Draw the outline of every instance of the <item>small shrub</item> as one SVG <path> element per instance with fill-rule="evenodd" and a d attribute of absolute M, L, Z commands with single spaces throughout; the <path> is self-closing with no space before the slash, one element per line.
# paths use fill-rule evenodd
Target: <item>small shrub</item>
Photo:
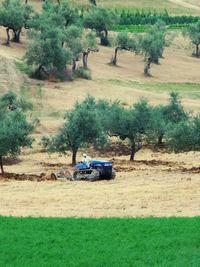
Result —
<path fill-rule="evenodd" d="M 32 68 L 29 67 L 31 66 L 28 66 L 25 62 L 17 61 L 15 62 L 17 63 L 15 63 L 18 70 L 19 70 L 23 73 L 29 76 L 31 76 L 33 72 Z"/>
<path fill-rule="evenodd" d="M 88 80 L 91 80 L 92 79 L 91 75 L 91 71 L 90 70 L 83 67 L 80 67 L 76 69 L 74 73 L 75 78 L 80 78 Z"/>

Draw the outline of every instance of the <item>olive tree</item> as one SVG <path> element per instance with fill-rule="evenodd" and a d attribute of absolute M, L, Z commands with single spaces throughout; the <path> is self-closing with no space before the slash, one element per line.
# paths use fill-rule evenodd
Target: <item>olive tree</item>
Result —
<path fill-rule="evenodd" d="M 65 45 L 66 36 L 66 29 L 71 26 L 75 19 L 76 15 L 75 11 L 67 2 L 63 2 L 58 4 L 51 2 L 45 1 L 42 7 L 42 11 L 34 16 L 34 17 L 31 21 L 29 26 L 32 30 L 28 33 L 32 41 L 29 46 L 27 52 L 25 56 L 26 63 L 30 66 L 36 68 L 35 76 L 40 78 L 43 76 L 48 77 L 50 73 L 54 72 L 54 75 L 63 79 L 67 76 L 66 65 L 72 61 L 73 56 L 73 52 L 70 48 Z M 75 42 L 73 47 L 76 47 Z"/>
<path fill-rule="evenodd" d="M 10 43 L 10 31 L 11 29 L 13 33 L 13 37 L 12 41 L 16 42 L 20 42 L 20 35 L 23 27 L 26 27 L 29 20 L 33 11 L 30 5 L 23 4 L 21 0 L 4 0 L 2 4 L 0 6 L 0 25 L 6 28 L 7 38 L 6 44 L 9 45 Z"/>
<path fill-rule="evenodd" d="M 163 139 L 165 136 L 169 128 L 173 128 L 176 124 L 188 120 L 189 116 L 185 110 L 181 102 L 181 100 L 178 94 L 179 93 L 171 92 L 170 95 L 169 102 L 165 105 L 160 105 L 156 106 L 151 109 L 151 113 L 150 126 L 148 132 L 149 136 L 149 140 L 159 146 L 163 146 Z"/>
<path fill-rule="evenodd" d="M 100 36 L 101 44 L 102 45 L 108 46 L 109 44 L 108 35 L 108 31 L 112 29 L 117 21 L 118 19 L 115 13 L 109 10 L 107 10 L 103 8 L 93 8 L 87 12 L 84 17 L 83 20 L 84 27 L 89 28 L 96 31 L 99 36 Z"/>
<path fill-rule="evenodd" d="M 194 151 L 200 151 L 200 115 L 185 121 L 182 121 L 174 125 L 168 129 L 167 138 L 167 145 L 170 149 L 176 151 L 174 152 Z"/>
<path fill-rule="evenodd" d="M 123 140 L 128 139 L 130 146 L 130 160 L 133 161 L 135 157 L 136 152 L 137 152 L 141 149 L 143 140 L 147 135 L 148 130 L 150 121 L 150 112 L 151 108 L 147 102 L 143 99 L 142 99 L 132 107 L 128 109 L 123 108 L 120 103 L 116 102 L 111 105 L 110 110 L 108 114 L 108 120 L 106 123 L 107 130 L 110 136 L 117 136 Z"/>
<path fill-rule="evenodd" d="M 145 62 L 144 74 L 148 76 L 150 76 L 150 71 L 151 65 L 152 63 L 157 64 L 159 63 L 159 59 L 162 58 L 164 49 L 167 44 L 166 41 L 165 37 L 166 33 L 166 29 L 165 25 L 162 21 L 158 21 L 157 23 L 150 28 L 148 32 L 143 35 L 140 39 L 140 45 L 139 43 L 140 51 L 144 56 Z"/>
<path fill-rule="evenodd" d="M 187 120 L 188 119 L 188 115 L 184 108 L 184 107 L 182 104 L 179 94 L 175 92 L 171 92 L 170 95 L 169 102 L 167 105 L 163 106 L 163 113 L 164 119 L 166 122 L 167 123 L 171 123 L 175 124 L 181 121 Z"/>
<path fill-rule="evenodd" d="M 28 65 L 35 68 L 35 77 L 42 78 L 44 73 L 48 77 L 50 72 L 53 70 L 58 74 L 63 74 L 66 69 L 66 64 L 71 62 L 72 55 L 70 50 L 66 49 L 62 46 L 63 34 L 62 30 L 56 28 L 48 27 L 44 33 L 43 31 L 42 37 L 40 32 L 33 33 L 35 34 L 31 36 L 32 40 L 29 46 L 24 58 Z"/>
<path fill-rule="evenodd" d="M 81 103 L 76 103 L 74 108 L 70 111 L 66 113 L 64 125 L 60 129 L 57 135 L 49 138 L 47 137 L 43 138 L 42 144 L 48 151 L 53 152 L 57 151 L 64 154 L 68 151 L 72 151 L 72 162 L 73 166 L 76 162 L 77 153 L 80 148 L 90 144 L 105 143 L 106 137 L 97 112 L 95 106 L 95 101 L 93 97 L 88 97 Z"/>
<path fill-rule="evenodd" d="M 82 59 L 83 67 L 87 69 L 88 67 L 88 57 L 91 52 L 97 52 L 99 51 L 96 40 L 96 36 L 95 36 L 94 32 L 90 31 L 90 32 L 84 34 L 82 40 L 82 45 L 83 49 L 82 50 Z"/>
<path fill-rule="evenodd" d="M 17 104 L 17 99 L 15 94 L 10 92 L 10 93 L 3 96 L 0 100 L 0 126 L 1 124 L 0 131 L 0 165 L 2 177 L 4 174 L 4 158 L 7 156 L 15 156 L 20 154 L 22 148 L 31 146 L 33 140 L 30 136 L 33 130 L 33 126 L 28 122 L 25 115 L 20 108 L 17 107 L 16 102 Z"/>
<path fill-rule="evenodd" d="M 195 56 L 198 57 L 199 57 L 200 53 L 199 53 L 200 37 L 200 20 L 194 24 L 190 25 L 188 32 L 190 38 L 192 42 L 195 46 Z"/>
<path fill-rule="evenodd" d="M 113 57 L 112 58 L 111 62 L 113 65 L 117 65 L 117 61 L 118 51 L 128 51 L 135 52 L 137 49 L 137 42 L 136 38 L 132 35 L 126 32 L 121 32 L 120 34 L 119 32 L 116 38 L 115 45 L 115 52 Z"/>
<path fill-rule="evenodd" d="M 81 57 L 82 59 L 83 67 L 88 70 L 88 57 L 90 52 L 98 52 L 98 49 L 95 36 L 93 32 L 89 31 L 89 32 L 84 30 L 84 29 L 75 25 L 71 25 L 73 26 L 68 27 L 65 32 L 65 46 L 69 48 L 72 52 L 72 70 L 75 71 L 76 69 L 76 62 L 80 60 Z"/>

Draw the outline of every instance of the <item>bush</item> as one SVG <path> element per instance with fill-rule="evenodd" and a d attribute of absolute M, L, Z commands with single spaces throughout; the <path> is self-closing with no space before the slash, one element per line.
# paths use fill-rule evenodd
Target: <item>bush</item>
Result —
<path fill-rule="evenodd" d="M 88 80 L 91 80 L 92 79 L 91 75 L 91 71 L 90 70 L 83 67 L 80 67 L 76 69 L 74 73 L 74 75 L 76 78 L 80 78 Z"/>
<path fill-rule="evenodd" d="M 29 76 L 30 76 L 34 73 L 33 72 L 32 68 L 25 63 L 26 62 L 16 61 L 15 63 L 18 70 L 19 70 L 23 73 Z"/>

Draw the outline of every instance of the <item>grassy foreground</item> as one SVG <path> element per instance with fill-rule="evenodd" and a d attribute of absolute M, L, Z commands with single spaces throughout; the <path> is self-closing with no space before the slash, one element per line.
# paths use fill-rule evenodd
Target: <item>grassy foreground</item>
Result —
<path fill-rule="evenodd" d="M 76 266 L 88 267 L 103 266 L 121 266 L 174 266 L 200 266 L 200 217 L 192 218 L 168 218 L 159 219 L 155 218 L 137 219 L 78 219 L 68 218 L 64 219 L 54 218 L 50 219 L 46 218 L 24 218 L 0 217 L 0 266 L 4 267 L 11 266 L 17 267 L 32 266 L 42 267 L 43 266 L 69 266 L 67 267 Z"/>

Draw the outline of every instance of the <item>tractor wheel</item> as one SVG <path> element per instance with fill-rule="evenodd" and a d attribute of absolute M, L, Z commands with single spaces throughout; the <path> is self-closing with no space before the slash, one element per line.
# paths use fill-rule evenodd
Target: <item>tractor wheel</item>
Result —
<path fill-rule="evenodd" d="M 87 180 L 91 182 L 95 182 L 95 181 L 99 180 L 100 174 L 101 173 L 97 170 L 93 170 L 91 174 L 90 175 Z"/>
<path fill-rule="evenodd" d="M 77 180 L 78 172 L 76 171 L 74 171 L 73 175 L 73 179 L 76 180 Z"/>

